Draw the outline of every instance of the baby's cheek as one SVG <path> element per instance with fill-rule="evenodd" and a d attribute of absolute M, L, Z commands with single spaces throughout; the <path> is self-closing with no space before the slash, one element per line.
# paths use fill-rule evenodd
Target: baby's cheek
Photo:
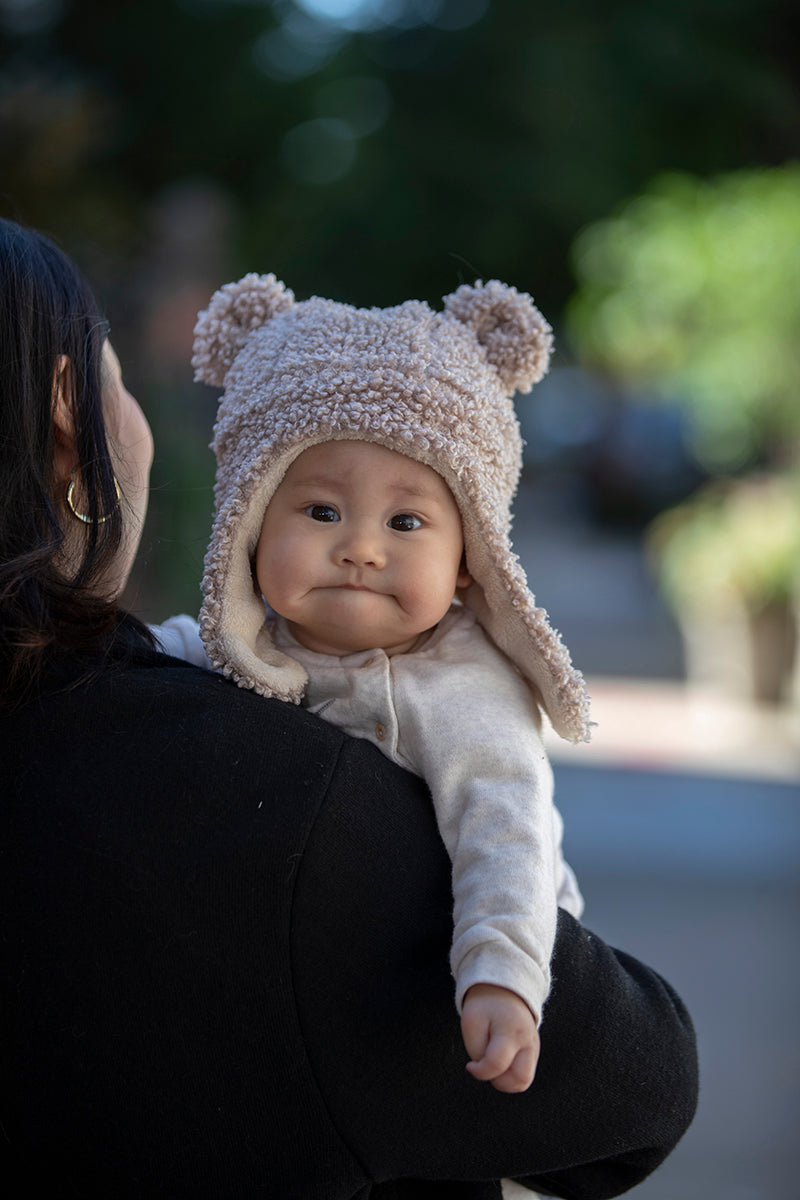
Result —
<path fill-rule="evenodd" d="M 284 574 L 281 568 L 279 557 L 272 553 L 261 554 L 257 559 L 256 574 L 258 586 L 262 594 L 267 601 L 274 608 L 281 597 L 283 590 L 281 583 L 284 578 Z"/>

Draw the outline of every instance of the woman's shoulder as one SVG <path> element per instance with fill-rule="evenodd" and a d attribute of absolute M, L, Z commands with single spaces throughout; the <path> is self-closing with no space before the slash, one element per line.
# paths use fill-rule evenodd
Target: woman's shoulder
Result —
<path fill-rule="evenodd" d="M 144 786 L 150 794 L 185 791 L 201 784 L 206 793 L 257 790 L 267 781 L 278 787 L 302 765 L 324 762 L 328 771 L 341 746 L 343 734 L 291 704 L 257 696 L 217 674 L 139 644 L 101 661 L 56 663 L 33 698 L 0 716 L 0 739 L 6 773 L 20 789 L 43 791 L 52 786 L 91 786 L 129 794 Z"/>
<path fill-rule="evenodd" d="M 3 870 L 0 874 L 0 902 L 14 936 L 3 946 L 3 970 L 15 985 L 6 1025 L 13 1032 L 15 1112 L 39 1146 L 74 1147 L 73 1173 L 92 1197 L 95 1183 L 136 1164 L 136 1179 L 123 1193 L 224 1196 L 231 1169 L 239 1195 L 321 1196 L 333 1177 L 352 1195 L 368 1183 L 318 1097 L 318 1075 L 310 1062 L 296 1007 L 293 957 L 300 957 L 312 978 L 303 1016 L 325 1025 L 317 997 L 330 946 L 296 940 L 295 921 L 313 919 L 332 902 L 325 882 L 339 879 L 348 860 L 350 886 L 361 888 L 355 866 L 373 859 L 389 839 L 381 806 L 408 822 L 406 795 L 420 787 L 367 743 L 351 738 L 292 704 L 262 698 L 215 674 L 138 645 L 87 676 L 65 665 L 31 701 L 0 718 L 0 759 L 3 763 Z M 41 1088 L 57 1062 L 60 1088 L 81 1101 L 65 1105 L 57 1087 L 42 1122 Z M 271 1123 L 291 1136 L 260 1137 Z M 369 893 L 363 911 L 376 909 Z M 90 1129 L 84 1115 L 96 1109 Z"/>

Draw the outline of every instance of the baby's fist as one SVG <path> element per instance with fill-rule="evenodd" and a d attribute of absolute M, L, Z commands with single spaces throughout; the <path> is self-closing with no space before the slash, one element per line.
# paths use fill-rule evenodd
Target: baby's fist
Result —
<path fill-rule="evenodd" d="M 517 994 L 507 989 L 489 984 L 476 984 L 467 991 L 462 1010 L 461 1027 L 465 1047 L 471 1059 L 466 1068 L 475 1079 L 490 1081 L 497 1090 L 511 1093 L 525 1091 L 533 1080 L 538 1061 L 540 1044 L 535 1020 L 529 1008 Z"/>

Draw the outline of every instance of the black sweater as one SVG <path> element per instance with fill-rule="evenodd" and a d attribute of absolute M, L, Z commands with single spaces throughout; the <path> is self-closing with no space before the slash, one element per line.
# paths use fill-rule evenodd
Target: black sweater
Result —
<path fill-rule="evenodd" d="M 639 1182 L 668 1154 L 691 1120 L 696 1100 L 696 1057 L 690 1021 L 675 993 L 652 971 L 609 947 L 561 912 L 537 1079 L 526 1094 L 506 1096 L 468 1077 L 447 962 L 451 931 L 450 869 L 423 783 L 390 763 L 369 743 L 353 740 L 296 707 L 243 692 L 225 680 L 146 649 L 105 661 L 92 682 L 75 682 L 85 666 L 62 664 L 36 699 L 0 719 L 2 775 L 2 1112 L 8 1180 L 24 1179 L 19 1195 L 44 1191 L 58 1197 L 320 1200 L 496 1197 L 499 1176 L 525 1176 L 541 1190 L 572 1198 L 613 1196 Z"/>

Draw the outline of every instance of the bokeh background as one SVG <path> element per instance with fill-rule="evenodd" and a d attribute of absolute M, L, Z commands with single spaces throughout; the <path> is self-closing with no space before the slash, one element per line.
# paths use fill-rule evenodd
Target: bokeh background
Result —
<path fill-rule="evenodd" d="M 552 374 L 517 406 L 527 442 L 514 537 L 533 586 L 589 680 L 599 727 L 591 747 L 552 746 L 569 856 L 582 878 L 590 926 L 663 969 L 690 1003 L 700 1034 L 703 1092 L 697 1122 L 666 1166 L 636 1192 L 647 1200 L 784 1200 L 797 1194 L 800 1063 L 797 950 L 800 747 L 800 178 L 800 4 L 794 0 L 239 0 L 0 0 L 0 213 L 49 232 L 78 261 L 102 298 L 128 383 L 148 412 L 157 442 L 151 511 L 127 602 L 149 621 L 196 609 L 212 504 L 213 463 L 207 447 L 218 397 L 192 380 L 189 362 L 194 319 L 218 286 L 248 271 L 274 271 L 301 298 L 314 293 L 362 305 L 440 298 L 466 280 L 500 278 L 530 292 L 556 329 Z"/>

